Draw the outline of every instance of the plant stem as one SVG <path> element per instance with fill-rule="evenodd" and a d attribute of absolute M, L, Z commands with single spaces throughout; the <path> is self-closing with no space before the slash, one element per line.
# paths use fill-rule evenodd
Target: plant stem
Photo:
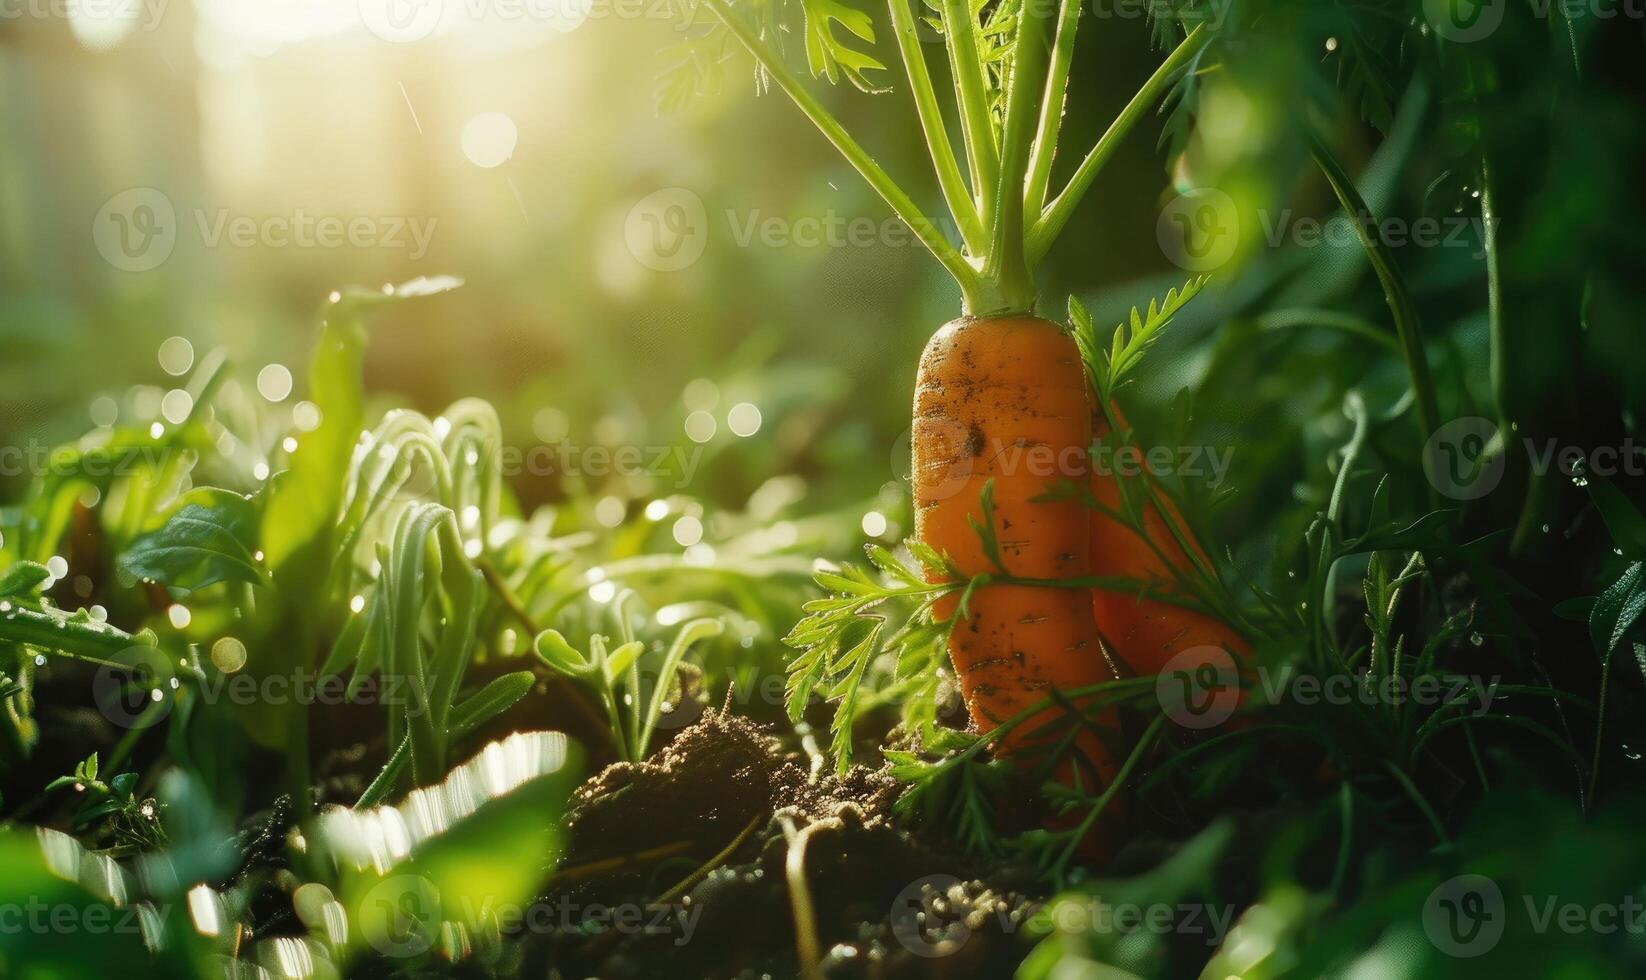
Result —
<path fill-rule="evenodd" d="M 970 253 L 980 255 L 987 241 L 977 207 L 960 168 L 937 98 L 917 32 L 917 26 L 909 0 L 887 0 L 893 25 L 925 139 L 944 198 Z"/>
<path fill-rule="evenodd" d="M 1097 819 L 1107 808 L 1117 793 L 1128 781 L 1132 772 L 1158 736 L 1166 720 L 1166 716 L 1160 715 L 1153 719 L 1116 775 L 1082 820 L 1056 864 L 1060 870 L 1073 858 L 1080 843 L 1090 831 Z"/>
<path fill-rule="evenodd" d="M 400 741 L 383 768 L 368 786 L 354 805 L 354 809 L 366 809 L 377 806 L 391 792 L 410 757 L 411 745 L 409 736 Z"/>
<path fill-rule="evenodd" d="M 1609 690 L 1614 649 L 1608 651 L 1604 659 L 1600 682 L 1593 754 L 1587 788 L 1587 802 L 1592 806 L 1596 795 L 1601 766 L 1605 715 Z"/>
<path fill-rule="evenodd" d="M 651 904 L 655 906 L 673 904 L 711 873 L 729 860 L 749 837 L 758 829 L 761 823 L 761 814 L 757 813 L 723 849 L 676 884 L 653 900 Z"/>
<path fill-rule="evenodd" d="M 998 161 L 993 125 L 987 99 L 984 71 L 978 56 L 976 37 L 977 26 L 968 0 L 943 0 L 941 10 L 951 67 L 962 124 L 977 210 L 986 223 L 993 214 Z"/>
<path fill-rule="evenodd" d="M 658 674 L 657 685 L 646 708 L 643 725 L 639 730 L 635 749 L 636 761 L 643 760 L 660 717 L 662 704 L 689 647 L 700 640 L 718 636 L 725 630 L 721 620 L 705 618 L 691 621 L 682 626 L 667 653 Z M 630 692 L 638 704 L 641 691 Z"/>
<path fill-rule="evenodd" d="M 924 214 L 908 195 L 846 130 L 842 124 L 813 96 L 752 28 L 725 7 L 725 0 L 704 0 L 705 6 L 728 27 L 756 60 L 818 129 L 871 185 L 955 279 L 960 286 L 968 311 L 975 306 L 990 307 L 995 301 L 990 287 L 960 252 Z"/>
<path fill-rule="evenodd" d="M 1438 428 L 1439 411 L 1438 400 L 1421 337 L 1421 327 L 1416 310 L 1409 298 L 1401 275 L 1386 244 L 1371 231 L 1371 211 L 1351 180 L 1317 134 L 1310 133 L 1311 152 L 1355 229 L 1383 288 L 1396 328 L 1416 396 L 1422 439 L 1426 442 Z M 1436 491 L 1431 486 L 1431 498 Z"/>
<path fill-rule="evenodd" d="M 1064 228 L 1101 169 L 1113 155 L 1122 140 L 1145 115 L 1150 112 L 1179 72 L 1203 50 L 1212 37 L 1203 24 L 1196 28 L 1168 57 L 1139 90 L 1083 160 L 1063 191 L 1044 209 L 1029 235 L 1028 260 L 1032 264 L 1043 258 Z"/>
<path fill-rule="evenodd" d="M 534 638 L 542 631 L 489 558 L 481 557 L 473 563 L 481 572 L 493 592 L 509 612 L 526 630 Z"/>
<path fill-rule="evenodd" d="M 1038 128 L 1031 156 L 1025 194 L 1025 212 L 1038 216 L 1045 203 L 1060 132 L 1079 19 L 1083 9 L 1082 0 L 1062 0 L 1059 13 Z"/>
<path fill-rule="evenodd" d="M 1337 330 L 1355 337 L 1380 345 L 1393 354 L 1401 354 L 1401 349 L 1398 339 L 1391 336 L 1385 328 L 1349 314 L 1327 309 L 1307 308 L 1290 308 L 1261 314 L 1254 319 L 1261 331 L 1278 331 L 1316 326 Z"/>
<path fill-rule="evenodd" d="M 24 605 L 16 605 L 0 618 L 0 641 L 30 646 L 45 652 L 104 665 L 123 665 L 112 658 L 131 653 L 137 647 L 154 650 L 153 657 L 162 658 L 153 639 L 135 637 L 108 625 L 87 619 L 79 619 L 55 610 L 49 612 Z"/>
<path fill-rule="evenodd" d="M 811 832 L 818 824 L 810 824 L 796 832 L 785 817 L 786 828 L 790 833 L 785 865 L 785 876 L 790 898 L 800 976 L 806 980 L 820 980 L 823 976 L 821 968 L 822 954 L 812 897 L 805 876 L 806 851 Z"/>
<path fill-rule="evenodd" d="M 543 631 L 491 561 L 483 556 L 475 562 L 489 585 L 505 607 L 534 639 Z M 608 721 L 590 701 L 586 690 L 563 675 L 546 671 L 547 684 L 562 691 L 567 702 L 573 705 L 595 732 L 605 731 Z M 614 747 L 621 757 L 621 747 L 614 742 Z"/>
<path fill-rule="evenodd" d="M 1036 290 L 1027 252 L 1024 212 L 1025 182 L 1042 99 L 1047 89 L 1046 68 L 1049 57 L 1048 33 L 1051 16 L 1044 0 L 1022 5 L 1013 53 L 999 168 L 999 186 L 991 229 L 991 241 L 984 268 L 984 277 L 998 282 L 1005 306 L 1001 313 L 1026 313 L 1033 309 Z"/>
<path fill-rule="evenodd" d="M 1416 785 L 1406 773 L 1392 763 L 1385 762 L 1384 767 L 1402 787 L 1429 823 L 1440 843 L 1450 843 L 1450 838 L 1441 820 Z"/>

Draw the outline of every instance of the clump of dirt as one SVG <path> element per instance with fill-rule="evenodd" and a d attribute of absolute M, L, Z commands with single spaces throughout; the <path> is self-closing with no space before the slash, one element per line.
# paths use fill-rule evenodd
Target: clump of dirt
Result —
<path fill-rule="evenodd" d="M 846 781 L 828 779 L 812 785 L 799 757 L 784 754 L 781 742 L 743 719 L 710 710 L 651 759 L 638 763 L 616 763 L 577 790 L 567 822 L 571 843 L 562 863 L 564 868 L 670 847 L 705 860 L 726 846 L 751 822 L 764 822 L 777 808 L 792 807 L 809 816 L 820 814 L 837 802 L 852 801 L 869 812 L 885 814 L 896 794 L 896 785 L 884 777 L 858 776 Z"/>
<path fill-rule="evenodd" d="M 742 719 L 710 711 L 650 761 L 612 765 L 589 781 L 573 797 L 565 859 L 522 923 L 527 976 L 557 968 L 564 976 L 639 977 L 797 976 L 801 973 L 797 944 L 814 941 L 830 977 L 896 977 L 946 974 L 1007 975 L 1029 948 L 1020 928 L 1041 896 L 1028 874 L 923 842 L 893 824 L 891 810 L 901 787 L 887 775 L 859 768 L 843 777 L 811 773 L 810 760 Z"/>

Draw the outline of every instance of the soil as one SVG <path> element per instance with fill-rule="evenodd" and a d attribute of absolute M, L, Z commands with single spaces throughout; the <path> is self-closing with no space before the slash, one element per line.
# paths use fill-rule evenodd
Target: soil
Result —
<path fill-rule="evenodd" d="M 578 977 L 790 977 L 799 975 L 794 905 L 787 865 L 792 841 L 806 837 L 802 877 L 826 977 L 1004 976 L 1027 954 L 1029 941 L 1018 928 L 1043 896 L 1023 870 L 983 861 L 917 838 L 892 824 L 891 809 L 900 787 L 885 774 L 856 768 L 844 777 L 812 772 L 811 760 L 742 719 L 710 710 L 650 761 L 611 765 L 577 791 L 568 820 L 569 841 L 557 873 L 526 919 L 524 975 Z M 614 926 L 617 909 L 625 910 L 630 920 Z"/>

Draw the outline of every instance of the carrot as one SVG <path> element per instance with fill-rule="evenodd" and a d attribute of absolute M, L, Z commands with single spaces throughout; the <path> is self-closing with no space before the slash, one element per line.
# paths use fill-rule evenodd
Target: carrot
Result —
<path fill-rule="evenodd" d="M 1000 85 L 978 55 L 978 37 L 997 34 L 995 15 L 977 5 L 945 4 L 940 12 L 964 154 L 964 168 L 928 65 L 914 2 L 890 0 L 892 26 L 930 161 L 952 224 L 935 222 L 785 62 L 756 5 L 742 0 L 703 0 L 702 6 L 755 58 L 765 80 L 783 92 L 895 212 L 959 286 L 964 316 L 945 326 L 927 346 L 917 379 L 913 441 L 917 536 L 969 578 L 999 572 L 967 517 L 982 520 L 981 491 L 993 479 L 1000 562 L 1014 579 L 1067 579 L 1091 574 L 1091 513 L 1080 500 L 1036 501 L 1061 481 L 1090 479 L 1091 395 L 1078 347 L 1057 325 L 1031 315 L 1038 298 L 1036 271 L 1124 138 L 1154 109 L 1209 46 L 1214 35 L 1203 25 L 1189 31 L 1081 158 L 1061 190 L 1052 185 L 1081 5 L 1024 4 L 1008 34 L 1010 76 Z M 949 649 L 974 725 L 986 732 L 1059 692 L 1112 680 L 1116 673 L 1102 650 L 1088 590 L 1007 580 L 971 591 L 967 618 L 951 631 Z M 1119 772 L 1106 741 L 1115 724 L 1109 713 L 1082 726 L 1060 778 L 1087 788 L 1111 783 Z M 1003 738 L 1003 749 L 1014 757 L 1059 743 L 1051 711 L 1019 725 Z M 863 51 L 855 69 L 836 59 L 808 59 L 813 73 L 834 81 L 843 74 L 865 89 L 864 66 L 880 66 Z M 960 600 L 952 594 L 935 612 L 952 620 Z M 874 33 L 866 26 L 852 30 L 867 43 Z"/>
<path fill-rule="evenodd" d="M 1121 512 L 1121 488 L 1115 474 L 1094 472 L 1089 486 L 1099 507 L 1090 523 L 1089 536 L 1093 575 L 1137 580 L 1165 593 L 1179 592 L 1176 574 L 1191 568 L 1191 560 L 1166 522 L 1177 528 L 1201 564 L 1209 564 L 1208 557 L 1170 498 L 1156 493 L 1144 507 L 1142 533 L 1110 515 Z M 1092 610 L 1101 635 L 1113 654 L 1140 676 L 1156 675 L 1177 655 L 1198 647 L 1219 647 L 1229 651 L 1238 662 L 1249 658 L 1250 648 L 1236 630 L 1211 615 L 1169 601 L 1106 589 L 1093 589 L 1091 596 Z M 1110 426 L 1100 413 L 1093 423 L 1095 438 L 1104 439 Z M 1110 409 L 1121 426 L 1127 424 L 1117 408 Z"/>
<path fill-rule="evenodd" d="M 1085 481 L 1090 474 L 1091 398 L 1077 347 L 1058 325 L 1030 316 L 956 319 L 929 342 L 920 363 L 914 403 L 913 472 L 917 536 L 968 576 L 999 573 L 972 524 L 986 520 L 980 502 L 984 486 L 993 480 L 993 519 L 1000 557 L 1011 577 L 1062 580 L 1091 574 L 1091 510 L 1078 500 L 1037 501 L 1060 480 Z M 952 627 L 949 650 L 972 720 L 984 732 L 1046 699 L 1053 688 L 1066 691 L 1113 679 L 1116 675 L 1103 653 L 1086 590 L 1016 584 L 992 584 L 972 592 L 967 619 Z M 1071 758 L 1084 786 L 1107 785 L 1117 769 L 1102 732 L 1087 727 L 1075 741 Z M 1061 734 L 1054 710 L 1019 726 L 1003 740 L 1005 751 L 1016 755 L 1044 749 Z M 944 619 L 954 614 L 960 597 L 948 596 L 935 612 Z"/>

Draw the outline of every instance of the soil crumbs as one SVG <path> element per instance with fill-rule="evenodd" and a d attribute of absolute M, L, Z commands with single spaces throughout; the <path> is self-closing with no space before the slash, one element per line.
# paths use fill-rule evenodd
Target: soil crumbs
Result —
<path fill-rule="evenodd" d="M 819 951 L 825 977 L 1007 976 L 1028 950 L 1021 926 L 1042 896 L 1028 875 L 924 842 L 893 825 L 890 811 L 901 787 L 888 776 L 859 768 L 840 778 L 821 772 L 814 778 L 806 755 L 785 752 L 782 743 L 743 719 L 710 711 L 650 761 L 612 765 L 579 788 L 571 804 L 565 857 L 521 925 L 526 951 L 522 975 L 559 977 L 784 978 L 801 975 L 797 941 Z"/>

